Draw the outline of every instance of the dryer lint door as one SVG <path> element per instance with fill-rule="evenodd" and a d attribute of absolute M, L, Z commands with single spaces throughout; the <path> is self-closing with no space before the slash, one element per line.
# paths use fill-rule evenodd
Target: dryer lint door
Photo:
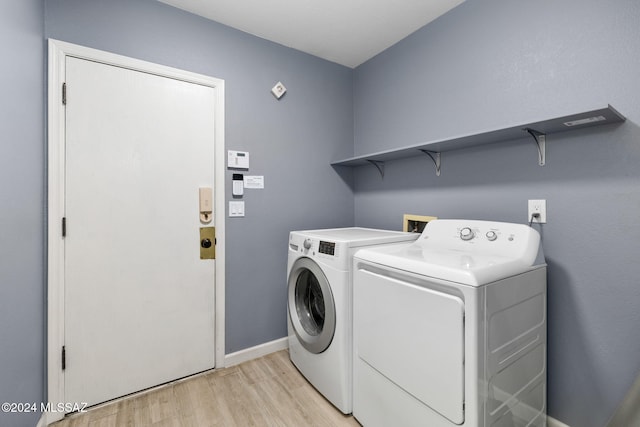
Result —
<path fill-rule="evenodd" d="M 356 336 L 356 357 L 368 364 L 402 389 L 442 416 L 457 424 L 464 422 L 464 305 L 462 299 L 429 288 L 427 282 L 422 286 L 361 269 L 355 273 L 354 288 L 354 332 Z"/>
<path fill-rule="evenodd" d="M 330 345 L 334 335 L 336 314 L 333 296 L 328 280 L 316 262 L 309 258 L 305 257 L 297 259 L 291 270 L 288 282 L 288 309 L 291 322 L 296 335 L 302 346 L 308 351 L 315 354 L 325 351 Z"/>

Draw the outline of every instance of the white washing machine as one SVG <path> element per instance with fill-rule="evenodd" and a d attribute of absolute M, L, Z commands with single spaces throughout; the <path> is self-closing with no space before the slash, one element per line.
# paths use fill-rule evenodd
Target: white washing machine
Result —
<path fill-rule="evenodd" d="M 353 415 L 364 427 L 409 426 L 446 427 L 458 426 L 483 427 L 546 426 L 546 268 L 537 231 L 525 225 L 482 221 L 454 220 L 435 220 L 429 222 L 417 242 L 388 248 L 361 249 L 354 255 L 354 360 Z"/>
<path fill-rule="evenodd" d="M 415 241 L 419 234 L 362 228 L 340 228 L 336 229 L 297 231 L 290 232 L 288 256 L 288 335 L 290 359 L 311 384 L 345 415 L 352 412 L 352 261 L 354 252 L 361 247 Z"/>

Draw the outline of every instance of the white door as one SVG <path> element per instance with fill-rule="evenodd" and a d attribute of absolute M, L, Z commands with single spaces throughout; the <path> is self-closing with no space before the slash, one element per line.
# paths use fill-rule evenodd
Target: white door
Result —
<path fill-rule="evenodd" d="M 215 223 L 201 224 L 199 214 L 199 187 L 214 187 L 214 88 L 72 57 L 66 57 L 66 135 L 65 216 L 66 220 L 64 310 L 65 379 L 64 383 L 65 401 L 95 404 L 214 367 L 214 260 L 200 260 L 199 228 Z"/>

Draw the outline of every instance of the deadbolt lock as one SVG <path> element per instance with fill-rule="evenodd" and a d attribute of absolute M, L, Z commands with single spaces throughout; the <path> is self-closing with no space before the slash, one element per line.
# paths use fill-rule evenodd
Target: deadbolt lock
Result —
<path fill-rule="evenodd" d="M 200 227 L 200 259 L 215 259 L 215 227 Z"/>

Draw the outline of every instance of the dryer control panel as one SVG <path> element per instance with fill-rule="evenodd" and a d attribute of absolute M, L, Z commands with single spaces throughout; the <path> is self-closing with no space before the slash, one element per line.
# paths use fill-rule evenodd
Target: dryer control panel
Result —
<path fill-rule="evenodd" d="M 538 253 L 540 238 L 537 231 L 526 225 L 509 223 L 472 220 L 444 220 L 440 219 L 429 222 L 418 240 L 415 244 L 425 249 L 431 249 L 443 251 L 451 250 L 460 253 L 497 256 L 512 259 L 519 259 L 531 264 L 535 260 Z"/>

